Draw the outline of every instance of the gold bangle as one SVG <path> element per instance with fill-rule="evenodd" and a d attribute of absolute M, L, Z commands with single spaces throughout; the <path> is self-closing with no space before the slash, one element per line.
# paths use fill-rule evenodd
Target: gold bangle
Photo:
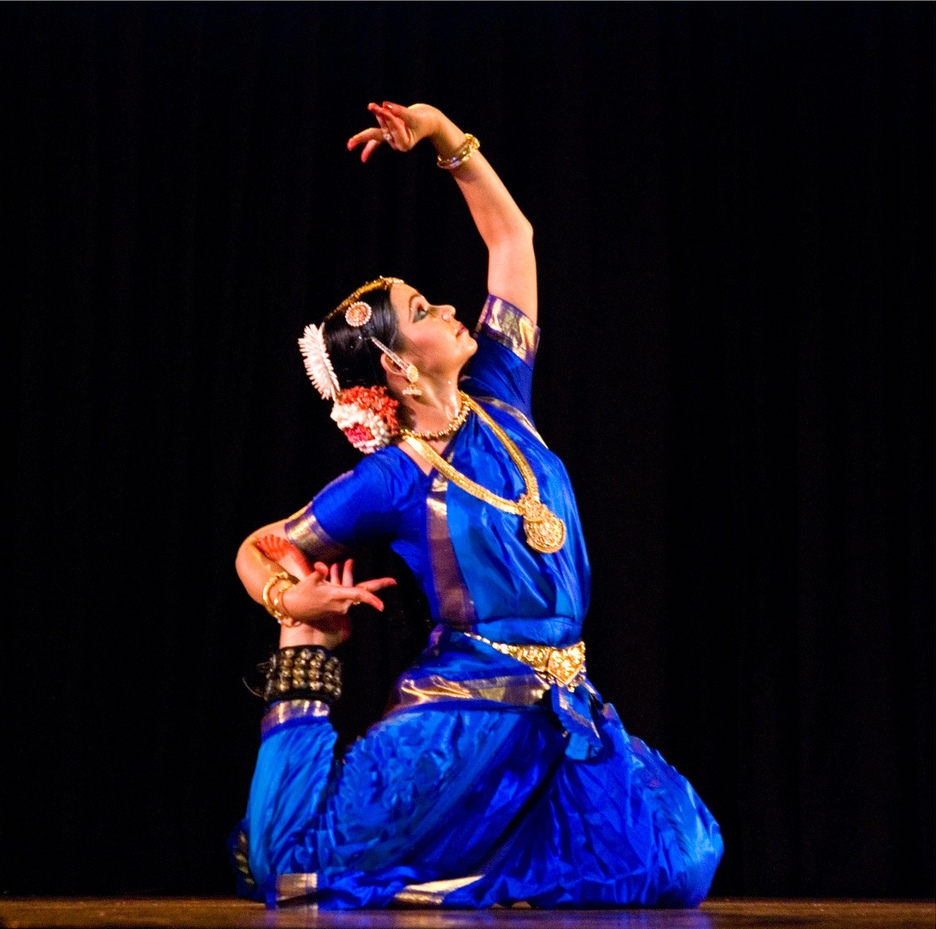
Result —
<path fill-rule="evenodd" d="M 262 601 L 268 613 L 272 616 L 282 625 L 293 626 L 298 625 L 297 621 L 286 611 L 280 600 L 283 592 L 297 583 L 297 579 L 285 571 L 279 571 L 270 576 L 266 582 L 262 592 Z M 284 589 L 277 594 L 271 597 L 272 589 L 279 584 L 285 584 Z"/>
<path fill-rule="evenodd" d="M 279 582 L 286 580 L 291 580 L 291 575 L 285 571 L 280 571 L 269 575 L 262 592 L 262 600 L 264 605 L 269 612 L 273 613 L 273 606 L 270 597 L 270 593 L 273 586 Z"/>
<path fill-rule="evenodd" d="M 461 166 L 467 162 L 480 147 L 478 139 L 470 133 L 466 133 L 465 141 L 461 147 L 450 157 L 437 156 L 437 166 L 442 169 L 451 171 Z"/>
<path fill-rule="evenodd" d="M 291 581 L 285 583 L 274 592 L 272 598 L 272 602 L 276 611 L 276 617 L 278 622 L 282 625 L 290 628 L 294 628 L 301 625 L 301 622 L 295 619 L 289 612 L 282 600 L 286 591 L 296 585 Z"/>

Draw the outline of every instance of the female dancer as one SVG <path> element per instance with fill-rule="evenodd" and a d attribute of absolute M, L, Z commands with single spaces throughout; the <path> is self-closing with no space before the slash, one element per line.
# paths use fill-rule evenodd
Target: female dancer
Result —
<path fill-rule="evenodd" d="M 296 515 L 257 530 L 241 544 L 235 566 L 248 593 L 281 623 L 280 646 L 268 662 L 262 739 L 246 815 L 233 851 L 241 872 L 240 891 L 270 904 L 303 896 L 326 908 L 426 905 L 482 907 L 525 901 L 534 906 L 694 906 L 705 897 L 723 850 L 719 827 L 687 781 L 623 727 L 612 705 L 604 704 L 586 675 L 581 629 L 589 597 L 589 566 L 577 509 L 565 468 L 537 434 L 530 406 L 532 372 L 538 337 L 535 262 L 531 227 L 471 136 L 430 105 L 368 107 L 378 123 L 348 140 L 365 162 L 381 144 L 405 153 L 427 138 L 459 187 L 488 251 L 488 298 L 473 335 L 458 321 L 453 306 L 435 303 L 399 278 L 380 278 L 359 288 L 299 340 L 307 371 L 323 397 L 334 402 L 332 417 L 365 456 L 354 470 L 333 481 Z M 357 602 L 383 609 L 376 593 L 394 581 L 384 578 L 355 583 L 349 553 L 371 542 L 387 544 L 406 561 L 426 594 L 436 625 L 425 651 L 397 682 L 386 715 L 338 759 L 327 710 L 340 693 L 340 663 L 332 651 L 351 634 L 346 611 Z"/>

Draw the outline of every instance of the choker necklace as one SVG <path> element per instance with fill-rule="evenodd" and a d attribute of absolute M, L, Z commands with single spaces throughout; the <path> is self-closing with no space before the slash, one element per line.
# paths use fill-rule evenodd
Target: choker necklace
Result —
<path fill-rule="evenodd" d="M 441 440 L 449 437 L 458 431 L 466 420 L 471 410 L 465 392 L 459 391 L 460 404 L 458 410 L 452 420 L 441 430 L 434 432 L 416 432 L 405 427 L 400 430 L 401 436 L 407 439 L 411 437 L 425 441 Z"/>
<path fill-rule="evenodd" d="M 428 444 L 426 434 L 418 434 L 403 430 L 402 434 L 410 446 L 431 463 L 438 471 L 464 491 L 499 509 L 522 517 L 527 544 L 535 550 L 546 554 L 558 552 L 564 544 L 566 532 L 564 522 L 540 500 L 537 480 L 529 464 L 519 449 L 496 422 L 469 396 L 461 392 L 463 408 L 474 412 L 497 436 L 520 471 L 527 489 L 516 502 L 496 495 L 458 471 Z"/>

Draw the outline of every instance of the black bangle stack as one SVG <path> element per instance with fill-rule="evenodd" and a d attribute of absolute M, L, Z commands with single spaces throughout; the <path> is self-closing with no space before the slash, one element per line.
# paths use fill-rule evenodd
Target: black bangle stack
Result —
<path fill-rule="evenodd" d="M 267 704 L 283 700 L 317 700 L 327 704 L 335 702 L 341 696 L 341 662 L 328 650 L 320 646 L 307 645 L 280 649 L 272 654 L 269 662 L 263 668 L 266 672 L 267 679 L 263 695 Z"/>

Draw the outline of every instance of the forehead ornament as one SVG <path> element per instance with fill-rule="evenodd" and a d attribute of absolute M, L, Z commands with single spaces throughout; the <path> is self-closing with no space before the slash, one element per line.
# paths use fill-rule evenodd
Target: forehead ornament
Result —
<path fill-rule="evenodd" d="M 403 279 L 392 277 L 379 277 L 359 287 L 327 315 L 326 320 L 339 313 L 344 313 L 356 303 L 360 301 L 363 295 L 372 290 L 384 290 L 389 291 L 394 284 L 404 284 Z M 348 320 L 349 325 L 356 325 Z"/>
<path fill-rule="evenodd" d="M 357 301 L 349 306 L 345 312 L 345 320 L 350 327 L 357 328 L 364 326 L 372 317 L 372 309 L 370 305 L 363 301 Z"/>

